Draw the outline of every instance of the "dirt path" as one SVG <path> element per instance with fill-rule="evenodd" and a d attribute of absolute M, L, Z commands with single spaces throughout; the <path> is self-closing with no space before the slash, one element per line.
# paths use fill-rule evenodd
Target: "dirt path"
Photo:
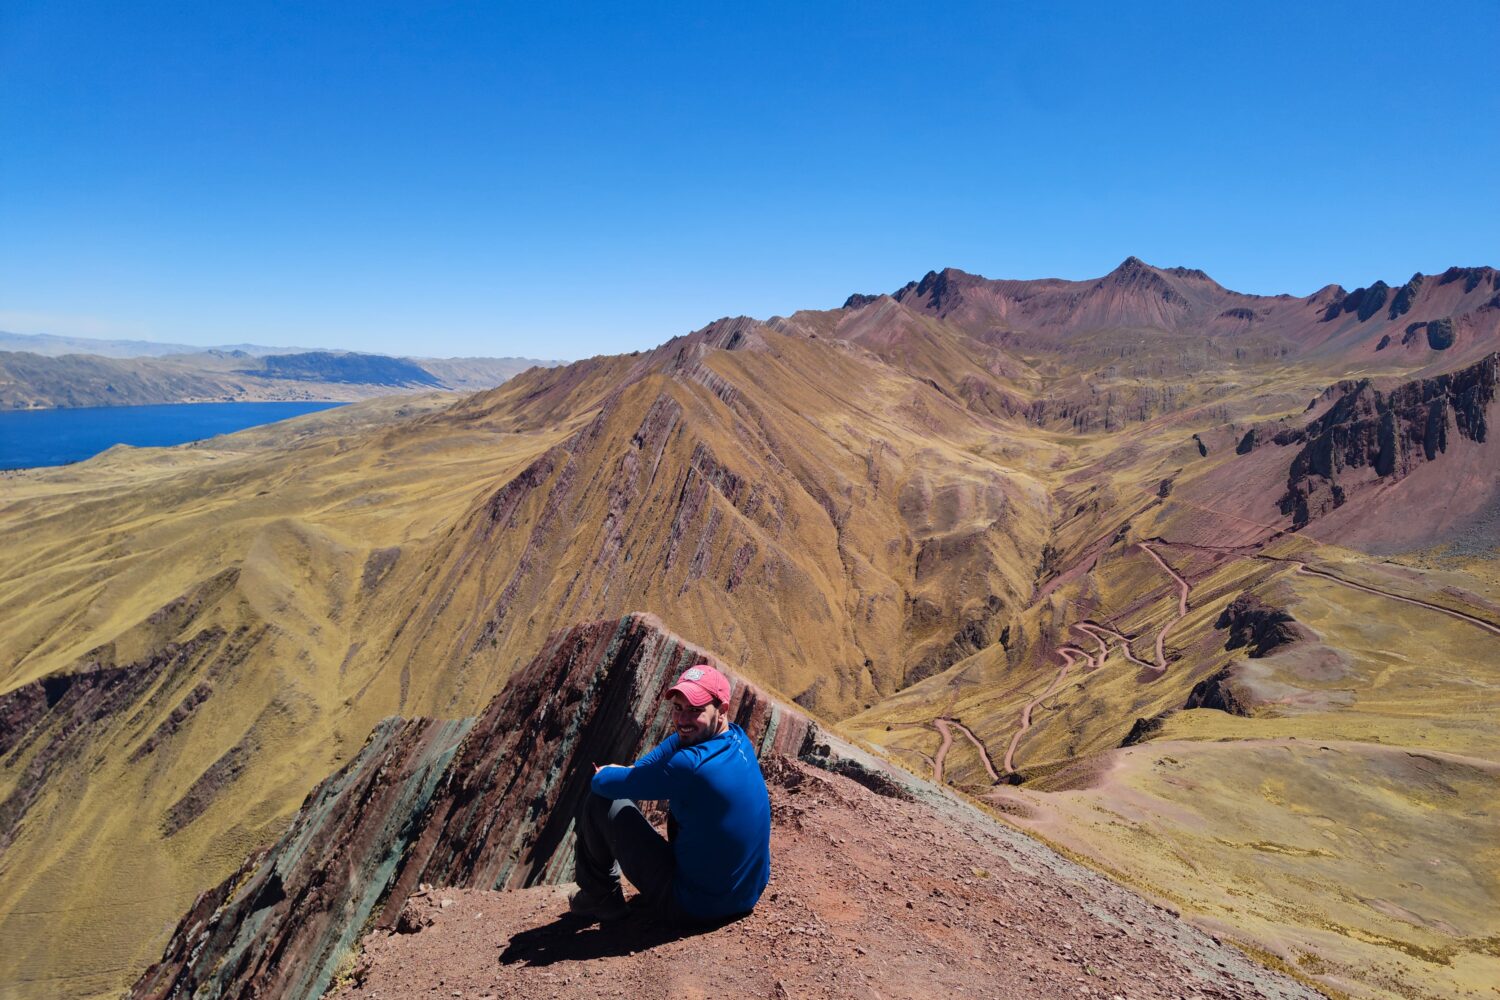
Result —
<path fill-rule="evenodd" d="M 1456 618 L 1500 636 L 1500 626 L 1475 616 L 1436 604 L 1357 583 L 1328 572 L 1312 568 L 1301 562 L 1293 562 L 1269 556 L 1256 556 L 1267 561 L 1289 562 L 1296 567 L 1297 572 L 1325 579 L 1349 588 L 1428 609 Z"/>
<path fill-rule="evenodd" d="M 943 740 L 933 761 L 935 782 L 941 784 L 943 780 L 945 761 L 953 741 L 952 731 L 956 729 L 966 737 L 976 748 L 985 769 L 993 782 L 999 782 L 1001 778 L 994 765 L 986 746 L 969 728 L 957 719 L 949 717 L 940 717 L 933 721 L 933 726 L 939 730 Z"/>
<path fill-rule="evenodd" d="M 934 776 L 934 783 L 942 784 L 944 780 L 944 769 L 946 757 L 952 745 L 952 733 L 947 720 L 941 718 L 934 720 L 933 724 L 941 734 L 941 743 L 933 760 Z"/>
<path fill-rule="evenodd" d="M 1090 673 L 1102 667 L 1107 656 L 1109 644 L 1106 637 L 1117 639 L 1130 661 L 1159 676 L 1164 675 L 1168 667 L 1165 651 L 1165 641 L 1171 629 L 1187 615 L 1191 586 L 1148 544 L 1143 542 L 1137 544 L 1178 586 L 1178 606 L 1176 615 L 1162 626 L 1155 639 L 1155 664 L 1138 659 L 1131 650 L 1129 638 L 1117 630 L 1089 621 L 1075 623 L 1070 627 L 1092 637 L 1100 649 L 1097 658 L 1079 646 L 1070 644 L 1059 647 L 1057 652 L 1064 660 L 1063 665 L 1051 683 L 1042 694 L 1028 702 L 1021 711 L 1019 727 L 1008 745 L 1004 760 L 1005 774 L 1015 773 L 1014 760 L 1020 741 L 1031 727 L 1034 708 L 1056 691 L 1074 667 L 1080 663 L 1085 664 L 1084 673 Z M 950 739 L 948 731 L 944 729 L 944 753 Z"/>
<path fill-rule="evenodd" d="M 993 762 L 985 745 L 968 727 L 956 719 L 948 719 L 947 721 L 961 732 L 973 743 L 979 754 L 985 769 L 992 781 L 998 782 L 1001 778 L 1000 774 L 996 771 Z"/>
<path fill-rule="evenodd" d="M 1057 652 L 1064 659 L 1064 663 L 1052 682 L 1043 693 L 1026 704 L 1020 715 L 1020 727 L 1011 740 L 1007 748 L 1004 760 L 1004 769 L 1007 774 L 1015 773 L 1014 758 L 1020 740 L 1031 727 L 1033 709 L 1057 690 L 1078 661 L 1077 647 L 1062 647 Z"/>
<path fill-rule="evenodd" d="M 1092 638 L 1098 647 L 1098 656 L 1090 657 L 1091 663 L 1090 670 L 1102 667 L 1109 651 L 1109 646 L 1102 633 L 1091 628 L 1089 622 L 1073 623 L 1070 628 Z"/>
<path fill-rule="evenodd" d="M 1094 656 L 1076 644 L 1069 643 L 1059 647 L 1060 651 L 1065 649 L 1081 659 L 1084 665 L 1083 674 L 1090 673 L 1102 664 L 1102 660 L 1096 660 Z"/>
<path fill-rule="evenodd" d="M 1168 669 L 1165 654 L 1165 640 L 1170 629 L 1187 616 L 1190 586 L 1149 544 L 1142 542 L 1137 545 L 1144 551 L 1175 581 L 1179 588 L 1179 603 L 1177 616 L 1165 624 L 1158 633 L 1155 643 L 1156 669 L 1163 674 Z"/>
<path fill-rule="evenodd" d="M 1034 594 L 1028 606 L 1035 603 L 1048 595 L 1065 581 L 1075 578 L 1081 572 L 1086 573 L 1091 572 L 1102 554 L 1110 548 L 1112 541 L 1118 534 L 1121 529 L 1117 526 L 1097 537 L 1084 548 L 1082 556 L 1067 567 L 1058 571 L 1044 583 L 1034 587 Z M 1152 496 L 1145 504 L 1133 511 L 1124 519 L 1124 523 L 1128 524 L 1152 508 L 1162 503 L 1162 498 Z"/>
<path fill-rule="evenodd" d="M 1131 648 L 1131 638 L 1118 630 L 1111 627 L 1102 625 L 1091 619 L 1077 623 L 1074 627 L 1093 635 L 1101 643 L 1106 642 L 1105 636 L 1118 640 L 1120 647 L 1129 661 L 1147 670 L 1155 670 L 1155 665 L 1140 659 L 1134 654 Z"/>
<path fill-rule="evenodd" d="M 1315 569 L 1300 561 L 1259 553 L 1259 545 L 1237 546 L 1215 546 L 1198 543 L 1175 542 L 1162 538 L 1154 538 L 1150 541 L 1164 545 L 1238 554 L 1251 558 L 1288 564 L 1295 567 L 1296 572 L 1325 579 L 1356 590 L 1429 609 L 1464 621 L 1500 636 L 1500 626 L 1483 618 L 1423 600 L 1395 593 L 1345 579 L 1325 570 Z"/>

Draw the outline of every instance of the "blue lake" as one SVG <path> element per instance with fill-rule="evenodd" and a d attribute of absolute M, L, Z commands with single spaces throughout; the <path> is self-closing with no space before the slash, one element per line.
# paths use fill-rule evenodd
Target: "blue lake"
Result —
<path fill-rule="evenodd" d="M 345 404 L 330 402 L 263 402 L 259 403 L 209 403 L 13 411 L 0 411 L 0 470 L 59 465 L 84 460 L 116 444 L 151 447 L 176 445 L 237 431 Z"/>

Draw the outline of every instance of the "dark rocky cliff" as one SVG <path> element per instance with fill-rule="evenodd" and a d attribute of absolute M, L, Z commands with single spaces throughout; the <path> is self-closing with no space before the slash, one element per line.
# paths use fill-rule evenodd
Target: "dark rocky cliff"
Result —
<path fill-rule="evenodd" d="M 1231 650 L 1247 647 L 1250 658 L 1263 657 L 1279 647 L 1309 638 L 1311 634 L 1284 609 L 1268 605 L 1259 596 L 1247 591 L 1234 599 L 1224 610 L 1215 624 L 1215 628 L 1230 630 L 1224 649 Z"/>
<path fill-rule="evenodd" d="M 311 792 L 285 835 L 196 902 L 175 930 L 162 958 L 134 985 L 130 997 L 317 997 L 325 988 L 366 927 L 395 927 L 406 899 L 424 883 L 465 888 L 514 888 L 572 880 L 572 818 L 587 790 L 593 762 L 629 761 L 666 736 L 668 720 L 661 697 L 683 668 L 713 657 L 664 630 L 653 617 L 640 614 L 578 626 L 553 637 L 532 663 L 517 673 L 477 720 L 388 719 L 377 728 L 355 759 Z M 734 676 L 732 713 L 762 752 L 803 756 L 890 793 L 889 780 L 831 749 L 808 718 Z"/>
<path fill-rule="evenodd" d="M 1211 676 L 1195 685 L 1183 707 L 1187 709 L 1202 708 L 1214 709 L 1238 716 L 1251 716 L 1250 701 L 1242 695 L 1236 686 L 1235 665 L 1228 665 Z"/>
<path fill-rule="evenodd" d="M 1475 364 L 1455 372 L 1408 382 L 1382 393 L 1368 380 L 1340 383 L 1333 390 L 1341 394 L 1328 411 L 1299 430 L 1276 434 L 1276 444 L 1302 444 L 1289 467 L 1287 488 L 1279 503 L 1284 514 L 1291 514 L 1297 527 L 1346 502 L 1348 485 L 1340 481 L 1347 469 L 1371 469 L 1376 477 L 1393 481 L 1403 478 L 1419 465 L 1437 459 L 1457 437 L 1483 443 L 1487 434 L 1488 410 L 1500 381 L 1500 354 L 1492 354 Z M 1248 451 L 1262 436 L 1247 439 Z"/>

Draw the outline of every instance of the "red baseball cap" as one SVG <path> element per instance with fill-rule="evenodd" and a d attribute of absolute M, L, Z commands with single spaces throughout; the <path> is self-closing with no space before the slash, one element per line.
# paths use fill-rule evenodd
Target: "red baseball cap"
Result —
<path fill-rule="evenodd" d="M 681 675 L 676 684 L 666 692 L 668 696 L 674 692 L 680 692 L 692 705 L 700 707 L 715 699 L 722 705 L 728 705 L 731 694 L 731 685 L 725 675 L 711 665 L 699 664 L 688 669 Z"/>

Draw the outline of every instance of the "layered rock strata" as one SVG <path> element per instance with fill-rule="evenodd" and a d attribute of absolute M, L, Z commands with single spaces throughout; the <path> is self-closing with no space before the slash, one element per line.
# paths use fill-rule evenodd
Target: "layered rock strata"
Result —
<path fill-rule="evenodd" d="M 1347 501 L 1349 484 L 1342 482 L 1347 470 L 1368 470 L 1367 475 L 1390 481 L 1401 480 L 1421 464 L 1435 460 L 1458 438 L 1483 443 L 1488 432 L 1488 411 L 1500 379 L 1500 354 L 1492 354 L 1475 364 L 1455 372 L 1409 382 L 1382 393 L 1369 380 L 1341 383 L 1333 388 L 1341 394 L 1328 410 L 1301 429 L 1277 432 L 1275 443 L 1303 445 L 1290 463 L 1286 491 L 1279 502 L 1283 514 L 1290 514 L 1298 528 Z M 1260 434 L 1242 440 L 1241 448 L 1247 452 L 1259 442 Z"/>
<path fill-rule="evenodd" d="M 406 900 L 424 884 L 495 890 L 567 882 L 572 877 L 573 818 L 588 788 L 594 762 L 629 761 L 665 737 L 670 722 L 661 697 L 683 668 L 715 658 L 666 631 L 652 616 L 636 614 L 577 627 L 556 635 L 528 666 L 518 671 L 476 720 L 389 719 L 379 725 L 355 759 L 312 791 L 285 835 L 195 902 L 175 931 L 162 958 L 144 974 L 128 995 L 139 1000 L 179 997 L 314 997 L 322 994 L 364 928 L 395 928 Z M 730 711 L 761 752 L 797 756 L 851 775 L 882 792 L 882 776 L 833 749 L 807 717 L 733 676 L 735 695 Z"/>
<path fill-rule="evenodd" d="M 0 799 L 0 851 L 10 845 L 22 821 L 54 776 L 88 767 L 112 734 L 130 735 L 140 724 L 140 706 L 150 698 L 170 698 L 180 693 L 175 689 L 207 664 L 232 663 L 238 654 L 234 635 L 213 627 L 204 629 L 181 643 L 168 643 L 139 661 L 115 665 L 108 649 L 95 650 L 79 670 L 47 676 L 0 695 L 0 768 L 14 778 L 6 795 Z M 201 684 L 181 701 L 166 725 L 191 713 L 211 693 L 211 685 Z M 161 735 L 158 729 L 135 751 L 138 756 L 150 755 Z M 183 825 L 197 816 L 189 807 L 182 815 Z"/>

